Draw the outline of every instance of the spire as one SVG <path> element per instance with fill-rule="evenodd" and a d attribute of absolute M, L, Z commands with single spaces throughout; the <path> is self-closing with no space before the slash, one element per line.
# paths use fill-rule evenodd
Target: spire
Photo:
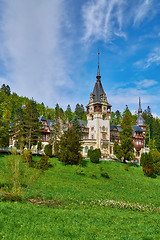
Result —
<path fill-rule="evenodd" d="M 96 76 L 98 83 L 100 80 L 101 76 L 100 76 L 99 63 L 99 55 L 100 53 L 98 48 L 98 67 L 97 76 Z"/>
<path fill-rule="evenodd" d="M 142 114 L 141 102 L 141 98 L 139 96 L 139 103 L 138 116 Z"/>

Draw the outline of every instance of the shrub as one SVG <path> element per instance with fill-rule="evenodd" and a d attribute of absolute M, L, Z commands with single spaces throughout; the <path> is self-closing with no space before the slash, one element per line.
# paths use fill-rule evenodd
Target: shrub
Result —
<path fill-rule="evenodd" d="M 127 164 L 124 168 L 124 170 L 128 171 L 129 170 L 129 166 Z"/>
<path fill-rule="evenodd" d="M 144 153 L 141 155 L 141 159 L 140 159 L 142 166 L 144 172 L 146 176 L 151 177 L 153 176 L 154 172 L 154 167 L 153 160 L 151 152 L 147 153 Z"/>
<path fill-rule="evenodd" d="M 55 157 L 59 157 L 60 151 L 59 146 L 59 142 L 58 141 L 54 143 L 54 153 Z"/>
<path fill-rule="evenodd" d="M 100 149 L 94 149 L 96 150 L 92 150 L 90 153 L 90 159 L 92 163 L 99 163 L 99 158 L 101 157 L 101 153 Z"/>
<path fill-rule="evenodd" d="M 90 159 L 90 157 L 93 151 L 92 149 L 89 149 L 87 155 Z"/>
<path fill-rule="evenodd" d="M 78 167 L 76 170 L 76 174 L 79 175 L 85 175 L 85 174 L 82 168 L 81 170 L 81 167 Z"/>
<path fill-rule="evenodd" d="M 43 148 L 42 143 L 42 141 L 39 141 L 37 147 L 38 150 L 41 150 Z"/>
<path fill-rule="evenodd" d="M 13 147 L 11 149 L 11 154 L 16 155 L 17 155 L 17 148 Z"/>
<path fill-rule="evenodd" d="M 32 153 L 30 149 L 24 149 L 22 153 L 22 158 L 23 162 L 29 163 L 29 166 L 31 164 L 32 160 Z"/>
<path fill-rule="evenodd" d="M 36 168 L 44 170 L 47 170 L 50 165 L 50 160 L 49 156 L 45 155 L 43 155 L 40 160 L 40 161 L 37 162 L 36 167 Z"/>
<path fill-rule="evenodd" d="M 101 172 L 101 176 L 105 178 L 109 178 L 109 176 L 107 172 L 103 172 L 102 174 Z"/>
<path fill-rule="evenodd" d="M 52 155 L 52 145 L 51 144 L 47 144 L 44 149 L 45 154 L 51 157 Z"/>
<path fill-rule="evenodd" d="M 80 139 L 78 135 L 74 129 L 72 128 L 68 130 L 61 136 L 59 144 L 60 148 L 59 160 L 66 164 L 77 165 L 82 163 L 81 146 Z"/>

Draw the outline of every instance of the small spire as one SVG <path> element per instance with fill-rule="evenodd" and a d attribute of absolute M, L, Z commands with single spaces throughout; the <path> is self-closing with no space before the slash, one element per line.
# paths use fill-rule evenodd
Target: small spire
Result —
<path fill-rule="evenodd" d="M 99 55 L 100 53 L 98 48 L 98 69 L 96 79 L 97 77 L 97 81 L 100 81 L 101 76 L 100 76 L 99 63 Z"/>
<path fill-rule="evenodd" d="M 138 115 L 142 114 L 141 102 L 141 98 L 139 96 L 139 104 Z"/>

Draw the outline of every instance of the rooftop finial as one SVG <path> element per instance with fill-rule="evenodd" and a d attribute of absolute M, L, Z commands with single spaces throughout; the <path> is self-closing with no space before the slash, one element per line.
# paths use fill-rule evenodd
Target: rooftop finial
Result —
<path fill-rule="evenodd" d="M 141 98 L 139 96 L 139 104 L 138 115 L 141 114 L 142 114 L 141 102 Z"/>
<path fill-rule="evenodd" d="M 101 76 L 100 76 L 99 63 L 99 55 L 100 53 L 98 48 L 98 66 L 97 77 L 97 81 L 100 81 Z"/>

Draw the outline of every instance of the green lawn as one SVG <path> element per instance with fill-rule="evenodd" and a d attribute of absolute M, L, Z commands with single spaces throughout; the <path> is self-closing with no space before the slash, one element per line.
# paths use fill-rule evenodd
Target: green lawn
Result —
<path fill-rule="evenodd" d="M 30 193 L 29 198 L 40 199 L 45 201 L 54 200 L 58 204 L 38 205 L 34 205 L 28 202 L 0 202 L 0 239 L 92 239 L 146 239 L 160 239 L 160 213 L 142 212 L 125 209 L 94 205 L 91 206 L 90 203 L 95 200 L 111 200 L 134 203 L 144 205 L 151 203 L 157 208 L 160 206 L 159 202 L 160 196 L 160 177 L 152 179 L 145 177 L 141 167 L 129 167 L 129 171 L 124 171 L 125 165 L 117 162 L 100 162 L 100 164 L 92 164 L 86 159 L 82 168 L 84 175 L 77 175 L 76 172 L 80 172 L 79 167 L 75 166 L 64 165 L 56 159 L 51 159 L 53 167 L 49 168 L 37 183 L 32 187 L 33 191 Z M 8 156 L 1 155 L 0 160 L 0 183 L 4 183 L 3 173 L 5 162 L 8 161 Z M 110 178 L 106 179 L 101 177 L 101 167 L 109 174 Z M 34 157 L 35 161 L 40 158 Z M 84 204 L 81 206 L 82 200 Z"/>

